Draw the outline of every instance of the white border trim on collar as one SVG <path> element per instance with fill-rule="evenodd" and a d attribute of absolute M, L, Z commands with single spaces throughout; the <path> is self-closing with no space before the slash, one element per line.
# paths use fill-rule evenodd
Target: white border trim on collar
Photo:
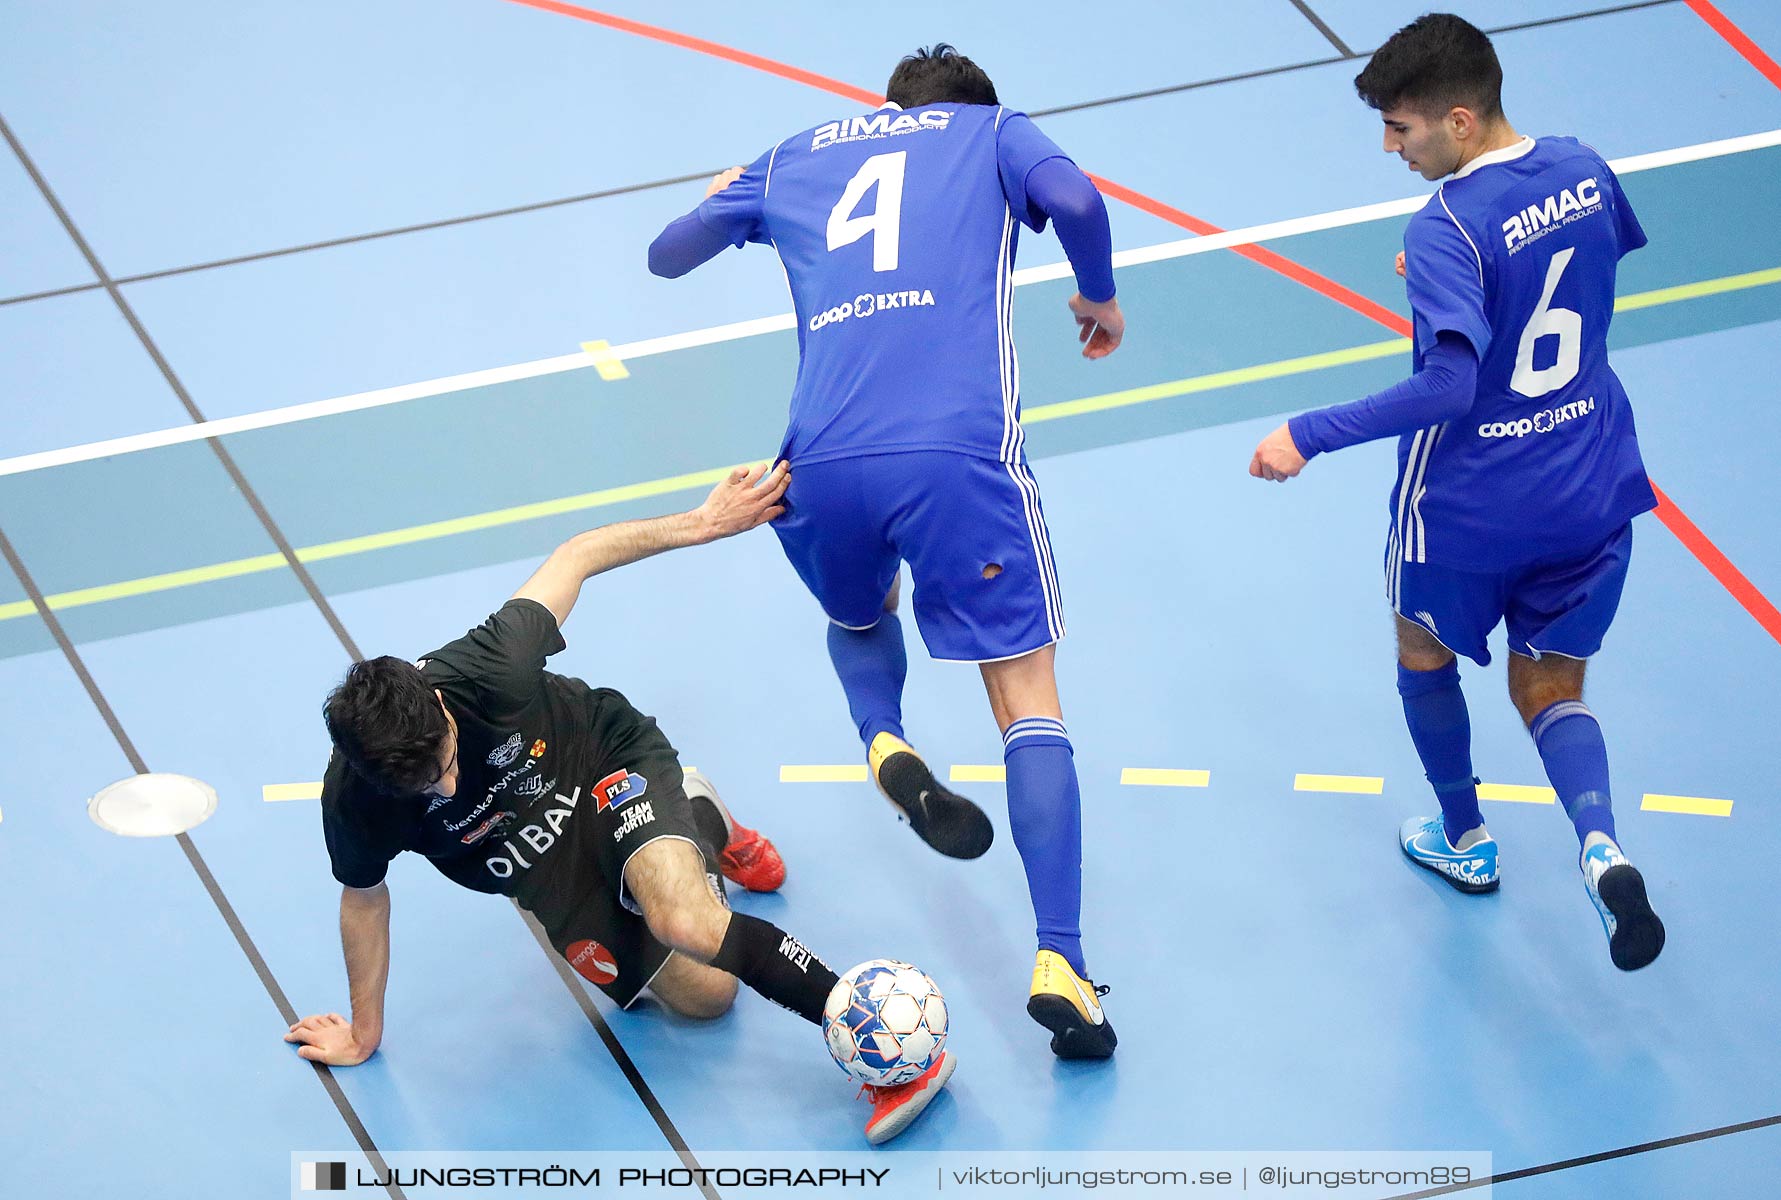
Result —
<path fill-rule="evenodd" d="M 1520 141 L 1509 146 L 1479 156 L 1454 173 L 1453 179 L 1463 179 L 1482 167 L 1515 160 L 1531 152 L 1535 147 L 1535 138 L 1524 135 Z"/>

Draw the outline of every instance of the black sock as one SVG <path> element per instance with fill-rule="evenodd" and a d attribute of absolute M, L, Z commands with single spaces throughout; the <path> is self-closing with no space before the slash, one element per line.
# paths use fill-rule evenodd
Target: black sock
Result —
<path fill-rule="evenodd" d="M 730 973 L 763 996 L 814 1023 L 819 1024 L 828 993 L 838 981 L 838 976 L 822 961 L 796 939 L 772 924 L 741 912 L 733 912 L 722 944 L 709 965 Z"/>
<path fill-rule="evenodd" d="M 714 855 L 722 852 L 728 841 L 728 835 L 722 815 L 715 803 L 701 795 L 689 795 L 695 827 L 700 836 Z M 717 860 L 712 856 L 711 863 L 715 868 Z"/>

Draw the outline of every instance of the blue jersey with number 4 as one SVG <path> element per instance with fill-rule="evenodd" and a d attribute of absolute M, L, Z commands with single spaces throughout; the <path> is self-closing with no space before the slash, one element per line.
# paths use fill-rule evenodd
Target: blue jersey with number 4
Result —
<path fill-rule="evenodd" d="M 1391 551 L 1400 561 L 1431 562 L 1468 570 L 1494 571 L 1598 544 L 1636 515 L 1656 503 L 1640 456 L 1629 401 L 1606 356 L 1618 260 L 1647 240 L 1611 169 L 1595 151 L 1572 138 L 1546 137 L 1484 155 L 1446 183 L 1412 219 L 1405 232 L 1406 285 L 1414 316 L 1416 367 L 1443 331 L 1462 335 L 1480 359 L 1475 403 L 1467 415 L 1401 438 L 1398 482 L 1392 493 Z"/>
<path fill-rule="evenodd" d="M 795 464 L 890 452 L 949 450 L 1007 462 L 1023 461 L 1017 366 L 1012 335 L 1012 276 L 1019 224 L 1042 231 L 1046 218 L 1027 199 L 1024 181 L 1034 165 L 1063 153 L 1024 116 L 999 106 L 940 103 L 904 111 L 895 106 L 830 122 L 785 139 L 696 211 L 704 224 L 739 246 L 746 241 L 771 243 L 783 260 L 795 308 L 801 358 L 782 455 Z"/>

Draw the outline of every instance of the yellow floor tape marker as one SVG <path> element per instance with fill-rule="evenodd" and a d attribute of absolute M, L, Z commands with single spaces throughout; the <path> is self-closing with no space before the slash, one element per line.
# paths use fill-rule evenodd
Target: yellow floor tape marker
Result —
<path fill-rule="evenodd" d="M 1504 784 L 1482 783 L 1477 786 L 1478 799 L 1511 802 L 1541 804 L 1552 804 L 1556 802 L 1556 793 L 1551 787 Z"/>
<path fill-rule="evenodd" d="M 1301 773 L 1294 776 L 1294 790 L 1308 792 L 1360 794 L 1377 795 L 1383 793 L 1383 777 L 1368 777 Z"/>
<path fill-rule="evenodd" d="M 1731 815 L 1733 804 L 1732 800 L 1655 794 L 1645 794 L 1641 804 L 1641 810 L 1704 816 L 1727 817 Z"/>
<path fill-rule="evenodd" d="M 781 765 L 779 778 L 781 783 L 841 783 L 866 782 L 868 778 L 867 767 L 863 764 L 847 764 L 843 765 Z"/>
<path fill-rule="evenodd" d="M 629 377 L 630 373 L 622 360 L 612 353 L 612 348 L 607 340 L 602 339 L 580 343 L 580 348 L 593 359 L 595 367 L 602 379 L 608 381 L 622 380 Z"/>
<path fill-rule="evenodd" d="M 950 772 L 950 781 L 968 783 L 1005 783 L 1005 767 L 1000 765 L 952 765 Z"/>
<path fill-rule="evenodd" d="M 319 781 L 278 784 L 268 784 L 263 786 L 263 802 L 273 802 L 315 800 L 320 798 L 323 784 Z"/>
<path fill-rule="evenodd" d="M 1209 786 L 1209 770 L 1127 767 L 1122 769 L 1120 780 L 1121 785 L 1136 786 L 1184 787 L 1204 788 Z"/>

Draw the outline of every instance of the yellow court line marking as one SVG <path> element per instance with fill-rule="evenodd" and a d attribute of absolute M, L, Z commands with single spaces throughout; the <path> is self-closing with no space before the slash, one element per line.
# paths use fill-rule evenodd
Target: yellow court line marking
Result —
<path fill-rule="evenodd" d="M 317 800 L 321 797 L 322 781 L 263 785 L 263 802 L 272 802 Z"/>
<path fill-rule="evenodd" d="M 358 537 L 297 549 L 297 558 L 305 563 L 358 554 L 713 485 L 725 478 L 732 467 L 723 467 Z M 1401 338 L 1026 409 L 1022 422 L 1035 423 L 1151 402 L 1393 356 L 1409 350 L 1409 340 Z M 49 595 L 45 601 L 56 611 L 283 568 L 281 555 L 265 554 L 237 560 Z M 1628 311 L 1781 283 L 1781 267 L 1629 295 L 1616 300 L 1616 311 Z M 36 609 L 28 599 L 0 605 L 0 621 L 32 616 Z"/>
<path fill-rule="evenodd" d="M 949 782 L 978 783 L 1005 783 L 1005 767 L 1001 765 L 984 765 L 956 764 L 950 768 Z"/>
<path fill-rule="evenodd" d="M 1556 802 L 1556 792 L 1551 787 L 1506 784 L 1480 783 L 1477 787 L 1478 799 L 1487 800 L 1538 804 L 1552 804 Z"/>
<path fill-rule="evenodd" d="M 613 351 L 609 342 L 604 339 L 580 343 L 580 348 L 594 360 L 594 365 L 601 378 L 606 381 L 614 381 L 628 378 L 630 373 L 624 363 Z"/>
<path fill-rule="evenodd" d="M 1360 794 L 1382 795 L 1384 781 L 1382 777 L 1370 777 L 1301 773 L 1294 776 L 1294 790 L 1308 792 Z"/>
<path fill-rule="evenodd" d="M 866 782 L 868 778 L 867 767 L 863 764 L 846 764 L 842 765 L 781 765 L 779 778 L 781 783 L 841 783 Z"/>
<path fill-rule="evenodd" d="M 1147 768 L 1127 767 L 1122 769 L 1120 780 L 1121 785 L 1140 786 L 1190 787 L 1201 788 L 1208 787 L 1210 774 L 1207 770 L 1160 768 Z"/>
<path fill-rule="evenodd" d="M 1642 810 L 1703 816 L 1730 817 L 1733 805 L 1733 800 L 1657 794 L 1645 794 L 1640 806 Z"/>

